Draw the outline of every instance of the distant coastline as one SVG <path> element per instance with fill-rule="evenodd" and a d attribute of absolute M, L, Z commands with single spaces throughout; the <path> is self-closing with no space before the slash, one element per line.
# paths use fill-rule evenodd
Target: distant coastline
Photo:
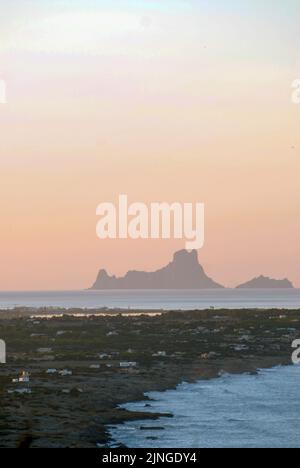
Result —
<path fill-rule="evenodd" d="M 66 311 L 71 309 L 81 311 L 85 309 L 88 313 L 93 310 L 112 311 L 122 310 L 128 312 L 135 310 L 160 311 L 177 310 L 230 309 L 234 308 L 245 309 L 260 309 L 271 308 L 280 309 L 284 308 L 293 309 L 300 307 L 300 289 L 224 289 L 179 290 L 96 290 L 29 292 L 0 292 L 0 313 L 5 309 L 9 310 L 26 308 L 34 310 L 38 309 L 59 310 Z"/>

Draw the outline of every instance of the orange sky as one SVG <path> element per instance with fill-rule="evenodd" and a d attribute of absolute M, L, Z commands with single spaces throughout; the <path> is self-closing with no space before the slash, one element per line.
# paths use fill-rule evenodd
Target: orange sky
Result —
<path fill-rule="evenodd" d="M 230 287 L 260 274 L 279 278 L 288 277 L 299 287 L 300 192 L 299 187 L 300 159 L 300 107 L 291 103 L 291 82 L 300 76 L 300 40 L 297 34 L 299 6 L 292 0 L 284 4 L 288 11 L 283 14 L 280 3 L 274 0 L 272 21 L 267 10 L 254 1 L 245 0 L 246 9 L 236 10 L 229 1 L 225 9 L 221 0 L 213 0 L 199 8 L 195 2 L 175 2 L 173 9 L 161 8 L 148 2 L 117 2 L 113 10 L 100 1 L 96 11 L 84 8 L 84 2 L 75 2 L 76 6 L 57 11 L 45 1 L 40 9 L 31 1 L 32 15 L 20 9 L 19 17 L 12 19 L 9 9 L 3 13 L 0 25 L 0 75 L 7 83 L 7 105 L 0 104 L 0 260 L 0 290 L 76 289 L 90 287 L 99 268 L 107 268 L 110 273 L 121 274 L 131 268 L 152 270 L 168 262 L 176 249 L 184 248 L 184 241 L 119 240 L 101 241 L 96 236 L 96 206 L 103 201 L 116 202 L 120 193 L 128 193 L 129 201 L 204 202 L 206 207 L 205 245 L 198 256 L 209 276 Z"/>

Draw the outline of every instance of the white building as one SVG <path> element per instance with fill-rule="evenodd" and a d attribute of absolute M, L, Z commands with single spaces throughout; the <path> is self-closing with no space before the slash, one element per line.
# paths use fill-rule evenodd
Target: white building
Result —
<path fill-rule="evenodd" d="M 137 366 L 137 362 L 121 361 L 120 363 L 120 367 L 123 368 L 130 368 L 135 367 Z"/>

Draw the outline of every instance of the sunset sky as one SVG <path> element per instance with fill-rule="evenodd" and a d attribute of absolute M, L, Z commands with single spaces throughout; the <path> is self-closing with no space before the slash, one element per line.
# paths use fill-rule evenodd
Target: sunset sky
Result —
<path fill-rule="evenodd" d="M 0 78 L 7 84 L 7 104 L 0 104 L 0 290 L 47 290 L 87 288 L 92 284 L 99 268 L 107 268 L 109 273 L 122 274 L 131 268 L 153 270 L 167 263 L 175 251 L 184 247 L 184 241 L 164 240 L 101 240 L 96 237 L 96 206 L 105 201 L 116 202 L 120 193 L 127 194 L 131 202 L 205 202 L 205 247 L 199 251 L 199 259 L 209 276 L 230 287 L 261 274 L 279 278 L 287 277 L 300 288 L 300 106 L 291 103 L 291 83 L 300 76 L 300 0 L 163 0 L 159 1 L 131 0 L 2 0 L 0 22 Z"/>

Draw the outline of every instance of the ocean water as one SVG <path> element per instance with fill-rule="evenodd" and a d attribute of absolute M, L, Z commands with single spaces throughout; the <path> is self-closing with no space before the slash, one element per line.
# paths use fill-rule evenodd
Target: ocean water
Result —
<path fill-rule="evenodd" d="M 245 448 L 282 448 L 286 447 L 295 448 L 300 448 L 300 400 L 299 396 L 300 374 L 300 366 L 286 366 L 261 371 L 256 375 L 225 375 L 217 379 L 190 384 L 183 383 L 175 390 L 163 392 L 155 392 L 147 394 L 152 400 L 150 408 L 145 407 L 146 401 L 122 405 L 127 409 L 137 411 L 162 412 L 172 413 L 174 418 L 162 418 L 157 421 L 136 421 L 109 428 L 114 441 L 113 446 L 121 443 L 131 448 L 220 448 L 224 447 Z"/>
<path fill-rule="evenodd" d="M 127 290 L 105 291 L 89 291 L 85 290 L 79 291 L 27 292 L 0 292 L 0 309 L 13 308 L 18 306 L 35 307 L 91 308 L 98 308 L 147 309 L 167 310 L 178 309 L 187 310 L 191 309 L 224 308 L 300 308 L 300 289 L 272 290 L 245 290 L 222 289 L 218 290 Z"/>

